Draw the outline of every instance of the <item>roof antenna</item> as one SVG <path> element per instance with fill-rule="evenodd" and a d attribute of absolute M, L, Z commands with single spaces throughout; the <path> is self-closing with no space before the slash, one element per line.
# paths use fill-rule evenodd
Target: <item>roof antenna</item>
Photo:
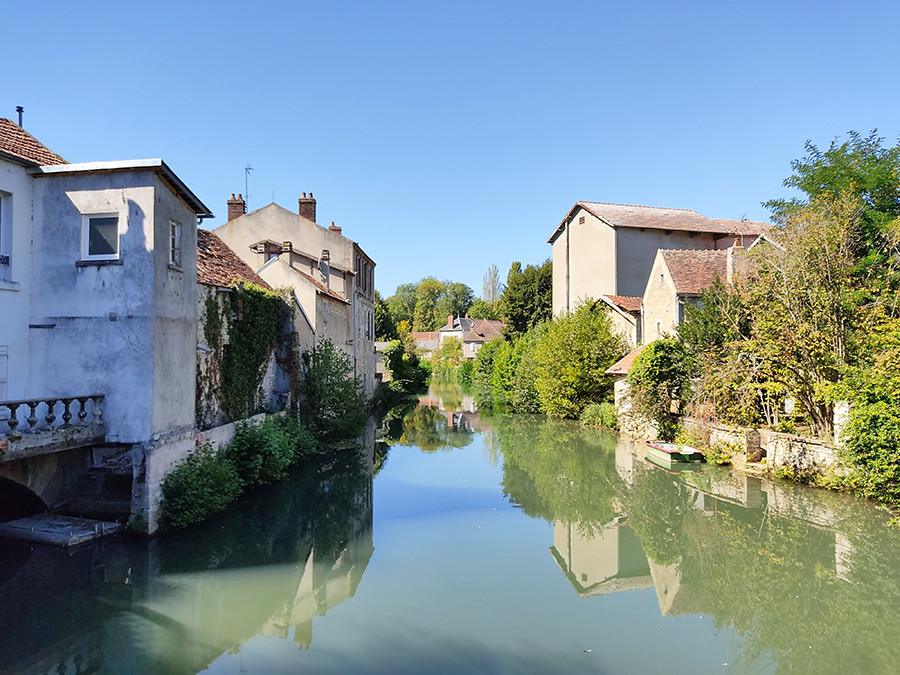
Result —
<path fill-rule="evenodd" d="M 245 168 L 245 191 L 244 195 L 245 197 L 245 201 L 248 206 L 249 211 L 249 177 L 250 173 L 254 170 L 250 163 L 248 163 Z"/>
<path fill-rule="evenodd" d="M 16 111 L 18 115 L 18 125 L 20 128 L 24 128 L 23 125 L 23 119 L 24 107 L 22 106 L 16 106 Z"/>

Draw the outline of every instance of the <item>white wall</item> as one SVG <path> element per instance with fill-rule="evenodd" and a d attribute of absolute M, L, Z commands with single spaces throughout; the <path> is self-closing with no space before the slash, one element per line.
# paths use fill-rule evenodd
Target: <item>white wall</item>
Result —
<path fill-rule="evenodd" d="M 0 228 L 3 240 L 0 244 L 0 254 L 10 256 L 10 266 L 0 266 L 0 400 L 20 399 L 28 395 L 27 379 L 29 351 L 28 309 L 30 296 L 31 226 L 32 181 L 24 166 L 0 159 L 0 197 L 2 201 L 0 216 Z"/>
<path fill-rule="evenodd" d="M 618 228 L 616 232 L 617 236 L 617 274 L 615 294 L 629 296 L 641 296 L 646 288 L 650 272 L 659 249 L 716 249 L 716 240 L 712 234 L 693 234 L 684 232 L 656 230 L 650 229 Z"/>

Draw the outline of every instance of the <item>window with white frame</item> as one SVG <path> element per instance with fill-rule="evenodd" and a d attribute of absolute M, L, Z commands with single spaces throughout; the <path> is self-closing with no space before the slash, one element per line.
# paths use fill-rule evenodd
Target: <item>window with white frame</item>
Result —
<path fill-rule="evenodd" d="M 182 264 L 182 224 L 174 220 L 169 222 L 169 264 L 174 266 L 180 268 Z"/>
<path fill-rule="evenodd" d="M 11 206 L 11 196 L 7 193 L 0 192 L 0 280 L 8 280 L 12 242 L 12 234 L 11 225 L 12 221 Z"/>
<path fill-rule="evenodd" d="M 113 260 L 118 260 L 120 255 L 119 216 L 115 212 L 105 214 L 91 214 L 83 216 L 82 231 L 82 260 L 96 261 Z"/>

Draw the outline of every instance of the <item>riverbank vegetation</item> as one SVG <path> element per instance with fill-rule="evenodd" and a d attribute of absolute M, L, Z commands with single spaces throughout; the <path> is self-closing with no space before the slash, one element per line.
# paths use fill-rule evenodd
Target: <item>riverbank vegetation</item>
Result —
<path fill-rule="evenodd" d="M 306 368 L 298 386 L 299 405 L 277 416 L 270 416 L 260 423 L 243 422 L 238 424 L 233 439 L 225 448 L 214 449 L 208 444 L 200 447 L 179 464 L 162 482 L 161 530 L 170 531 L 184 528 L 224 510 L 244 492 L 258 486 L 275 483 L 285 478 L 292 467 L 315 454 L 348 447 L 359 439 L 368 418 L 369 406 L 361 386 L 354 374 L 351 359 L 328 340 L 322 340 L 300 358 Z"/>
<path fill-rule="evenodd" d="M 900 144 L 886 148 L 879 136 L 852 134 L 842 142 L 835 141 L 824 151 L 808 143 L 806 156 L 793 163 L 794 173 L 784 184 L 803 193 L 803 198 L 768 202 L 777 224 L 766 240 L 745 255 L 749 264 L 733 285 L 717 283 L 703 295 L 697 306 L 686 306 L 686 319 L 674 337 L 651 344 L 636 360 L 629 376 L 634 412 L 657 425 L 663 437 L 674 437 L 676 415 L 684 414 L 714 422 L 798 432 L 828 440 L 833 439 L 835 403 L 849 402 L 849 418 L 839 438 L 849 474 L 828 478 L 831 483 L 892 504 L 900 503 L 900 338 Z"/>

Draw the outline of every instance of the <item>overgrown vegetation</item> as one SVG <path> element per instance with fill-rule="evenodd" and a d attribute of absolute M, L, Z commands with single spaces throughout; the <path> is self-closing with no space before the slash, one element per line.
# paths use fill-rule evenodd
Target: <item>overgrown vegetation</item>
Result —
<path fill-rule="evenodd" d="M 168 531 L 180 529 L 204 520 L 228 507 L 240 494 L 243 484 L 234 463 L 221 452 L 214 451 L 207 445 L 199 448 L 167 475 L 162 484 L 163 501 L 160 522 L 161 529 Z"/>
<path fill-rule="evenodd" d="M 616 429 L 618 425 L 615 406 L 612 402 L 603 402 L 601 403 L 592 403 L 585 407 L 580 416 L 579 420 L 582 427 L 595 428 L 604 428 L 612 430 Z"/>

